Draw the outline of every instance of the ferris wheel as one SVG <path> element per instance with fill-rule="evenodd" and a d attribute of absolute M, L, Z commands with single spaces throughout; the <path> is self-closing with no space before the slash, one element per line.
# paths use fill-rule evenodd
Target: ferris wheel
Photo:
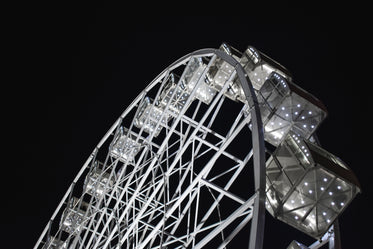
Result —
<path fill-rule="evenodd" d="M 337 157 L 321 148 L 314 133 L 327 114 L 325 107 L 318 99 L 293 83 L 290 74 L 284 67 L 250 45 L 243 53 L 224 43 L 219 49 L 202 49 L 184 56 L 173 63 L 157 76 L 133 101 L 124 111 L 100 141 L 75 178 L 36 243 L 34 249 L 101 248 L 231 248 L 230 243 L 245 227 L 250 226 L 244 248 L 258 249 L 263 247 L 265 211 L 282 221 L 316 239 L 315 243 L 307 247 L 296 241 L 290 241 L 289 248 L 319 248 L 328 243 L 330 248 L 339 248 L 337 218 L 360 190 L 359 182 L 347 165 Z"/>

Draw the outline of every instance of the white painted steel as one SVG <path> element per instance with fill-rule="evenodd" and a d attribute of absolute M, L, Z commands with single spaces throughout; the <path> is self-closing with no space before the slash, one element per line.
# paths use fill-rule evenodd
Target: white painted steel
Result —
<path fill-rule="evenodd" d="M 257 173 L 260 168 L 264 169 L 264 150 L 263 133 L 255 95 L 242 67 L 233 57 L 219 50 L 213 49 L 206 49 L 194 52 L 181 58 L 160 73 L 134 100 L 119 117 L 98 144 L 81 169 L 61 201 L 41 235 L 34 248 L 64 248 L 53 245 L 51 238 L 64 242 L 71 248 L 162 248 L 201 248 L 210 243 L 220 244 L 220 248 L 224 248 L 254 216 L 258 217 L 259 209 L 264 209 L 263 187 L 264 174 Z M 148 115 L 143 122 L 153 122 L 155 131 L 160 126 L 160 135 L 140 127 L 135 121 L 141 114 L 140 106 L 148 95 L 154 100 L 148 106 L 148 110 L 159 107 L 158 102 L 171 82 L 169 76 L 179 70 L 183 70 L 179 81 L 172 83 L 178 86 L 188 83 L 180 81 L 187 77 L 185 68 L 192 67 L 196 59 L 204 64 L 204 69 L 189 96 L 178 113 L 172 113 L 170 107 L 172 101 L 168 101 L 160 115 L 152 117 Z M 195 98 L 197 92 L 212 86 L 213 82 L 205 85 L 217 59 L 224 60 L 234 68 L 224 85 L 208 105 Z M 63 232 L 58 224 L 65 218 L 62 213 L 70 213 L 72 209 L 65 205 L 75 196 L 80 199 L 74 208 L 79 208 L 83 200 L 89 204 L 80 227 L 73 233 Z M 138 152 L 131 161 L 112 156 L 110 149 L 122 128 L 135 141 L 127 146 L 139 145 Z M 105 175 L 105 183 L 100 185 L 104 192 L 96 197 L 75 187 L 84 182 L 85 176 L 97 169 Z M 239 81 L 243 86 L 247 101 L 235 103 L 231 100 L 226 98 L 225 93 L 233 80 Z M 241 174 L 245 167 L 257 172 L 246 193 L 233 188 L 236 181 L 245 176 Z M 221 110 L 231 105 L 236 107 L 235 114 L 231 120 L 227 118 L 224 132 L 215 130 L 223 126 L 215 121 L 222 115 Z M 264 215 L 252 225 L 252 234 L 260 239 L 253 242 L 251 248 L 261 248 L 261 235 L 264 221 Z M 236 155 L 230 146 L 241 138 L 241 133 L 253 135 L 245 138 L 245 155 Z M 178 96 L 175 90 L 169 98 L 176 100 Z M 91 179 L 90 193 L 94 193 L 94 184 Z M 260 207 L 254 210 L 255 202 L 260 200 Z M 97 184 L 102 179 L 96 175 Z M 163 118 L 167 118 L 167 123 L 162 123 Z M 200 96 L 207 92 L 199 92 Z M 222 159 L 224 164 L 219 163 Z"/>

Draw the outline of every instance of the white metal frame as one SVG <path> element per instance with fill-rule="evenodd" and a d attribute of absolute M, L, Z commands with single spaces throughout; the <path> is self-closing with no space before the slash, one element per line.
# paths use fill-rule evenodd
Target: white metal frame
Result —
<path fill-rule="evenodd" d="M 68 248 L 91 248 L 202 248 L 212 242 L 218 244 L 215 248 L 225 248 L 241 229 L 251 221 L 250 237 L 247 243 L 249 249 L 261 249 L 263 244 L 265 208 L 265 153 L 262 122 L 254 89 L 243 68 L 233 57 L 220 50 L 214 49 L 202 49 L 187 55 L 174 62 L 156 77 L 135 99 L 120 116 L 100 141 L 75 178 L 43 231 L 34 248 Z M 192 58 L 199 58 L 207 61 L 206 66 L 197 83 L 183 107 L 178 114 L 172 113 L 169 107 L 171 100 L 166 106 L 155 127 L 163 126 L 163 137 L 160 142 L 142 128 L 135 129 L 134 118 L 138 114 L 140 105 L 149 92 L 156 90 L 154 100 L 159 98 L 167 82 L 168 77 L 174 70 L 188 66 Z M 222 59 L 233 67 L 234 71 L 210 104 L 204 110 L 202 102 L 194 99 L 198 86 L 204 83 L 206 74 L 216 59 Z M 222 106 L 230 103 L 223 94 L 229 88 L 229 80 L 239 79 L 246 99 L 236 117 L 230 124 L 231 128 L 225 135 L 213 130 L 215 120 Z M 71 234 L 61 231 L 58 224 L 67 203 L 76 193 L 89 200 L 89 210 L 84 217 L 85 221 L 77 233 Z M 124 161 L 111 157 L 109 152 L 114 138 L 129 117 L 133 117 L 126 127 L 128 133 L 142 143 L 141 148 L 133 161 Z M 105 185 L 109 190 L 99 198 L 88 195 L 75 187 L 80 182 L 84 181 L 84 177 L 98 166 L 94 163 L 101 154 L 106 155 L 101 168 L 114 182 L 113 186 Z M 231 191 L 231 187 L 240 176 L 242 169 L 253 166 L 254 181 L 249 195 L 244 198 Z M 239 158 L 227 149 L 245 128 L 251 133 L 251 142 L 241 145 L 248 148 L 245 158 Z M 231 165 L 218 174 L 210 175 L 220 157 L 230 160 Z M 228 214 L 220 207 L 224 203 L 232 202 L 233 209 Z M 64 244 L 59 247 L 52 245 L 51 238 L 63 240 Z M 166 125 L 161 123 L 162 117 L 168 115 L 173 118 Z M 223 176 L 231 176 L 224 184 L 217 183 Z M 209 157 L 205 162 L 200 163 L 200 158 Z M 203 199 L 207 194 L 211 200 Z M 315 244 L 310 248 L 320 248 Z M 190 107 L 193 101 L 198 103 Z M 157 105 L 155 100 L 152 107 Z M 176 90 L 171 97 L 175 96 Z M 209 137 L 215 138 L 210 141 Z"/>

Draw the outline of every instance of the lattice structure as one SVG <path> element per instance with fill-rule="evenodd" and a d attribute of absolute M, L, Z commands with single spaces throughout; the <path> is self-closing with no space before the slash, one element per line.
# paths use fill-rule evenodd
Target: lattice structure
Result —
<path fill-rule="evenodd" d="M 267 195 L 267 207 L 272 214 L 289 199 L 273 198 L 268 202 L 270 196 L 278 195 L 276 187 L 268 182 L 282 181 L 267 171 L 267 189 L 266 183 L 264 139 L 279 148 L 268 155 L 267 168 L 277 158 L 289 132 L 303 139 L 308 139 L 325 116 L 325 108 L 294 84 L 285 68 L 250 46 L 243 54 L 225 43 L 218 49 L 203 49 L 184 56 L 169 66 L 145 88 L 122 114 L 105 135 L 81 169 L 48 223 L 34 248 L 229 248 L 229 244 L 240 231 L 250 222 L 252 228 L 246 244 L 250 249 L 261 248 L 263 243 L 265 200 Z M 287 195 L 299 188 L 289 186 Z M 289 109 L 291 117 L 287 116 L 283 108 Z M 274 164 L 279 168 L 288 166 L 283 164 Z M 294 241 L 291 248 L 300 244 Z"/>

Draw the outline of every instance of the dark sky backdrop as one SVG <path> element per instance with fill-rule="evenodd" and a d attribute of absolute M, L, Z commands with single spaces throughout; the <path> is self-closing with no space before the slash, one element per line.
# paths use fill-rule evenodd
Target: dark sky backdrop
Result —
<path fill-rule="evenodd" d="M 172 62 L 182 56 L 197 49 L 209 47 L 217 48 L 224 41 L 242 51 L 251 44 L 292 71 L 294 82 L 319 98 L 328 107 L 329 115 L 317 132 L 324 148 L 342 158 L 352 169 L 360 180 L 363 190 L 342 215 L 340 219 L 343 249 L 366 248 L 370 239 L 371 208 L 368 202 L 372 203 L 371 170 L 371 135 L 372 123 L 370 116 L 371 101 L 367 87 L 371 87 L 370 66 L 365 58 L 368 51 L 364 46 L 367 36 L 365 19 L 359 15 L 361 7 L 321 8 L 306 6 L 258 11 L 247 8 L 233 8 L 228 16 L 224 12 L 226 6 L 221 6 L 220 11 L 200 12 L 213 15 L 184 16 L 168 15 L 149 16 L 139 12 L 130 18 L 131 9 L 90 7 L 58 12 L 58 17 L 53 19 L 53 12 L 48 14 L 48 18 L 33 17 L 38 20 L 35 25 L 24 22 L 25 35 L 16 40 L 17 53 L 15 60 L 22 69 L 17 70 L 9 90 L 2 92 L 6 96 L 12 94 L 14 100 L 3 105 L 7 128 L 3 134 L 7 141 L 6 159 L 2 176 L 2 199 L 1 240 L 2 248 L 32 248 L 71 182 L 100 139 L 120 114 L 150 81 Z M 266 215 L 265 248 L 286 248 L 292 239 L 307 240 L 304 236 Z M 115 39 L 109 38 L 112 34 L 120 36 Z"/>

